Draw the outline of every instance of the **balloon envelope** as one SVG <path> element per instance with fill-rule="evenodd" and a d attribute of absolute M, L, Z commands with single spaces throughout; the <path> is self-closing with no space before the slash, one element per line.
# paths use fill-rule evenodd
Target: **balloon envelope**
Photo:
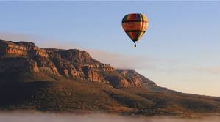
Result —
<path fill-rule="evenodd" d="M 143 35 L 147 29 L 149 24 L 147 17 L 143 14 L 137 13 L 133 13 L 131 14 L 125 15 L 123 19 L 122 20 L 122 26 L 124 30 L 133 42 L 135 42 L 139 40 L 140 40 L 140 39 Z"/>

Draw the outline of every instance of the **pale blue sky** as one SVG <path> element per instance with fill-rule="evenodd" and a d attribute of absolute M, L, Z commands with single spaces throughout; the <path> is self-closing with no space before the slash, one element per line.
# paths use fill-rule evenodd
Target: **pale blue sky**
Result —
<path fill-rule="evenodd" d="M 47 47 L 66 45 L 71 48 L 77 47 L 82 49 L 103 52 L 103 59 L 101 53 L 91 53 L 100 60 L 111 63 L 115 66 L 123 65 L 124 67 L 133 68 L 137 70 L 158 84 L 175 90 L 184 92 L 220 96 L 220 55 L 220 1 L 217 2 L 0 2 L 0 37 L 17 41 L 21 41 L 15 39 L 9 38 L 14 36 L 20 39 L 27 37 L 39 37 L 44 38 L 36 41 L 37 45 Z M 134 48 L 132 42 L 123 31 L 121 24 L 121 20 L 125 14 L 136 12 L 146 14 L 149 19 L 150 24 L 148 29 L 142 39 L 138 43 L 137 48 Z M 56 39 L 56 44 L 45 43 L 46 40 L 52 42 Z"/>

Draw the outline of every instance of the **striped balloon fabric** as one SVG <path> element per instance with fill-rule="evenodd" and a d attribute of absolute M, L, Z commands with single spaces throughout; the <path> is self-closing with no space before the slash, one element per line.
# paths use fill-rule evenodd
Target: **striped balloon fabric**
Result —
<path fill-rule="evenodd" d="M 133 13 L 131 14 L 125 15 L 123 19 L 122 20 L 122 26 L 124 30 L 131 39 L 134 42 L 138 41 L 140 39 L 147 29 L 149 24 L 147 17 L 143 14 L 137 13 Z"/>

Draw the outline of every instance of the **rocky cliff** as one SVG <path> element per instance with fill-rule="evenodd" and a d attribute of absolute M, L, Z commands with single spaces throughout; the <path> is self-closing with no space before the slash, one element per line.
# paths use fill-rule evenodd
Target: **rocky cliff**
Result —
<path fill-rule="evenodd" d="M 61 78 L 61 77 L 69 80 L 90 81 L 107 83 L 112 86 L 117 88 L 124 87 L 133 87 L 131 86 L 140 87 L 145 87 L 150 88 L 157 85 L 156 84 L 133 70 L 117 70 L 109 64 L 104 64 L 92 58 L 89 53 L 75 49 L 63 50 L 65 49 L 44 48 L 40 48 L 36 46 L 33 42 L 14 42 L 10 41 L 0 40 L 0 73 L 16 73 L 14 72 L 24 73 L 41 74 L 49 76 L 55 80 Z"/>

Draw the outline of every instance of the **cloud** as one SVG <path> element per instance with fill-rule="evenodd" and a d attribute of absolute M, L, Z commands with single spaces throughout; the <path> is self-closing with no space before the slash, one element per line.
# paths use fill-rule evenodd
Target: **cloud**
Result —
<path fill-rule="evenodd" d="M 0 32 L 0 39 L 2 39 L 10 41 L 18 41 L 35 42 L 36 46 L 43 48 L 52 48 L 71 49 L 75 48 L 77 49 L 84 50 L 90 53 L 93 58 L 98 60 L 104 63 L 111 64 L 113 67 L 121 69 L 139 69 L 137 70 L 146 69 L 154 69 L 156 68 L 153 62 L 155 62 L 155 59 L 150 58 L 146 57 L 132 55 L 127 55 L 115 53 L 108 52 L 95 49 L 86 49 L 76 44 L 72 41 L 62 41 L 54 39 L 50 39 L 42 37 L 42 36 L 30 34 L 24 34 L 9 32 Z"/>
<path fill-rule="evenodd" d="M 29 34 L 20 33 L 8 32 L 1 32 L 0 30 L 0 39 L 6 40 L 9 41 L 16 41 L 14 42 L 20 41 L 29 42 L 33 42 L 37 45 L 36 46 L 43 48 L 58 48 L 65 49 L 80 48 L 78 45 L 72 42 L 64 41 L 62 39 L 62 41 L 55 39 L 47 38 L 39 35 Z"/>
<path fill-rule="evenodd" d="M 135 55 L 128 55 L 117 53 L 109 52 L 96 49 L 93 49 L 83 48 L 83 44 L 82 46 L 77 44 L 73 41 L 66 41 L 48 38 L 43 37 L 38 35 L 30 34 L 25 34 L 9 32 L 0 32 L 0 39 L 4 39 L 10 41 L 18 41 L 35 42 L 36 46 L 43 48 L 50 48 L 71 49 L 75 49 L 84 50 L 90 53 L 91 56 L 99 61 L 103 63 L 109 64 L 114 67 L 120 69 L 130 69 L 146 71 L 154 71 L 162 73 L 175 73 L 179 69 L 183 70 L 182 69 L 178 67 L 178 61 L 169 59 L 156 59 L 152 57 L 141 56 Z"/>
<path fill-rule="evenodd" d="M 154 59 L 148 58 L 146 57 L 126 55 L 113 53 L 104 51 L 96 50 L 86 49 L 91 55 L 93 58 L 98 60 L 104 63 L 106 63 L 110 64 L 114 67 L 121 69 L 154 69 L 156 68 L 152 63 Z"/>
<path fill-rule="evenodd" d="M 213 67 L 204 67 L 198 68 L 198 70 L 208 73 L 206 72 L 210 73 L 215 74 L 220 74 L 220 66 L 215 66 L 217 67 L 211 66 Z"/>
<path fill-rule="evenodd" d="M 35 42 L 35 41 L 40 39 L 40 36 L 39 36 L 32 34 L 22 34 L 10 32 L 2 32 L 1 30 L 0 35 L 0 39 L 11 41 L 24 41 L 29 42 L 27 41 Z"/>

